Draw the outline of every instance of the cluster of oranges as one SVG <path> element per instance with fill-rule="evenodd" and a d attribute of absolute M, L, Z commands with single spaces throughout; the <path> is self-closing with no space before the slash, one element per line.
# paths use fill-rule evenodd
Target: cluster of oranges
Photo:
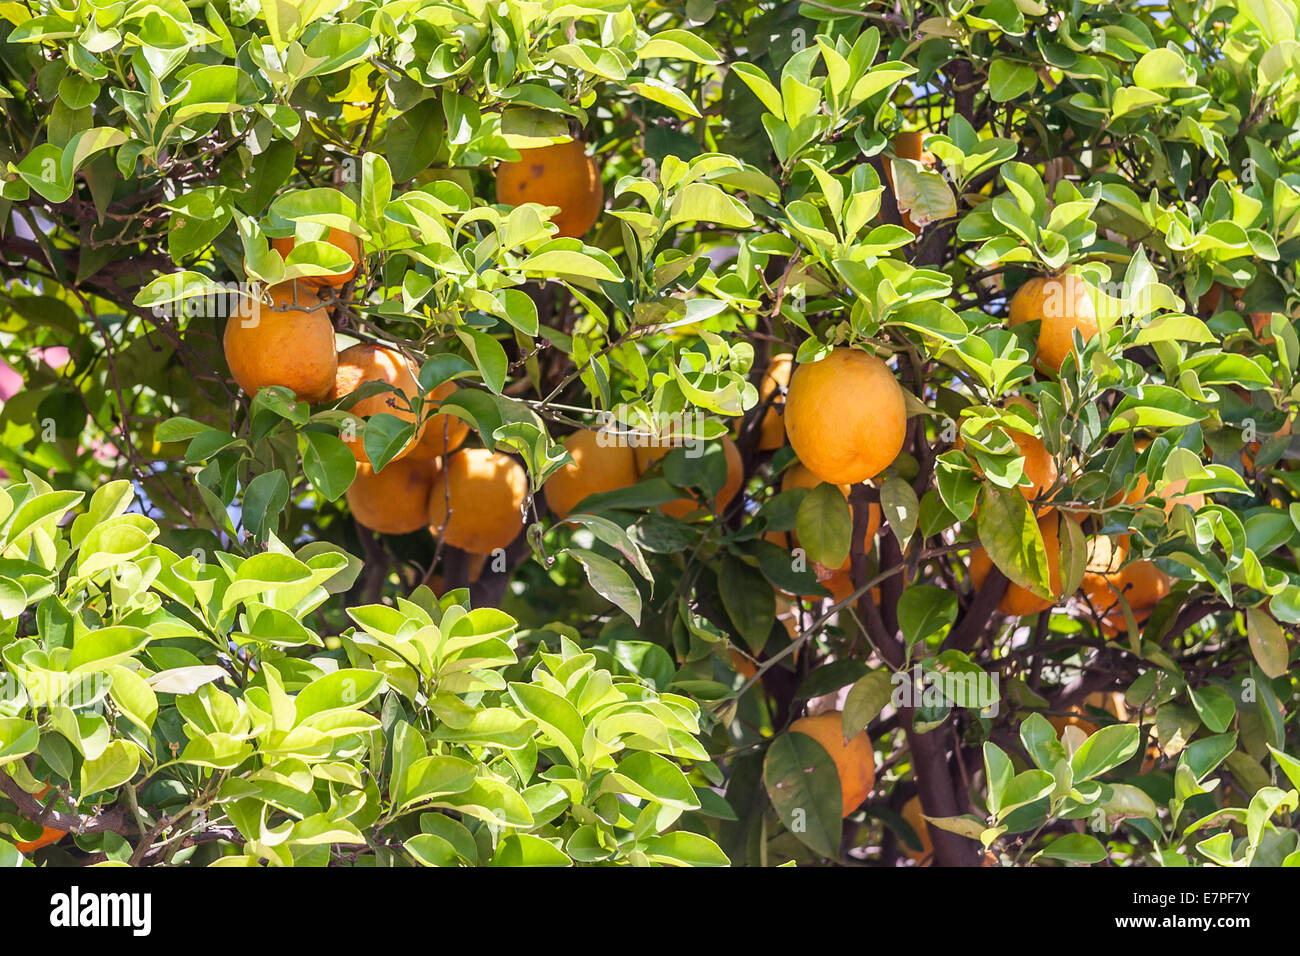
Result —
<path fill-rule="evenodd" d="M 283 283 L 268 290 L 268 301 L 251 301 L 229 318 L 222 343 L 234 381 L 250 396 L 269 386 L 286 386 L 303 402 L 338 402 L 370 382 L 390 387 L 350 405 L 351 424 L 341 436 L 358 462 L 357 474 L 346 496 L 351 510 L 360 525 L 385 534 L 407 534 L 427 526 L 449 544 L 478 555 L 508 546 L 521 531 L 528 484 L 525 470 L 511 457 L 477 447 L 458 450 L 469 434 L 469 424 L 455 416 L 436 411 L 458 386 L 447 381 L 423 395 L 423 416 L 417 413 L 413 399 L 421 392 L 414 363 L 395 348 L 361 342 L 338 351 L 327 300 L 355 278 L 362 259 L 361 243 L 352 233 L 331 228 L 325 241 L 348 254 L 353 266 L 342 273 Z M 497 175 L 498 200 L 513 205 L 530 202 L 558 208 L 552 219 L 560 237 L 580 237 L 596 222 L 604 198 L 598 168 L 579 140 L 522 151 L 520 161 L 501 163 Z M 363 441 L 365 422 L 383 412 L 415 427 L 411 438 L 380 471 L 373 468 Z M 275 238 L 271 246 L 285 258 L 293 251 L 295 237 Z"/>

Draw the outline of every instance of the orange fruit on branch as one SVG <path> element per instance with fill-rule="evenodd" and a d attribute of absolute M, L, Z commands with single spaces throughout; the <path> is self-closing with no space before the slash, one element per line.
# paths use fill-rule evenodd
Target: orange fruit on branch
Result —
<path fill-rule="evenodd" d="M 67 835 L 67 831 L 43 826 L 41 835 L 30 841 L 15 840 L 14 846 L 22 853 L 31 853 L 42 848 L 56 843 Z M 43 799 L 51 788 L 47 785 L 34 795 L 37 799 Z"/>
<path fill-rule="evenodd" d="M 832 569 L 814 561 L 813 568 L 819 582 L 830 592 L 837 602 L 847 597 L 853 591 L 850 572 L 851 558 L 850 554 L 839 568 Z M 821 484 L 820 480 L 801 464 L 795 462 L 782 475 L 781 488 L 782 492 L 797 488 L 813 489 Z M 878 504 L 873 502 L 869 504 L 867 528 L 864 535 L 864 554 L 869 553 L 874 545 L 874 539 L 882 523 L 883 514 Z M 787 549 L 798 547 L 798 539 L 794 531 L 769 531 L 764 534 L 764 539 Z M 847 499 L 851 490 L 850 486 L 842 484 L 837 486 L 843 496 Z"/>
<path fill-rule="evenodd" d="M 899 848 L 904 855 L 918 862 L 927 862 L 933 852 L 933 845 L 919 796 L 914 796 L 905 803 L 901 811 L 901 815 L 916 833 L 921 845 L 920 851 L 913 849 L 900 839 Z"/>
<path fill-rule="evenodd" d="M 334 384 L 327 397 L 331 401 L 338 401 L 368 382 L 383 382 L 397 389 L 384 391 L 357 401 L 347 410 L 356 424 L 354 437 L 342 436 L 359 463 L 371 464 L 363 442 L 365 420 L 377 414 L 386 413 L 413 424 L 417 419 L 411 400 L 420 392 L 413 366 L 404 356 L 392 349 L 368 343 L 359 343 L 338 354 L 338 366 Z M 392 460 L 399 460 L 411 452 L 423 436 L 423 425 L 407 444 Z"/>
<path fill-rule="evenodd" d="M 350 510 L 359 524 L 374 531 L 386 534 L 407 534 L 427 526 L 431 487 L 437 468 L 434 462 L 415 458 L 407 458 L 391 462 L 377 473 L 367 464 L 360 464 L 354 479 L 346 494 Z"/>
<path fill-rule="evenodd" d="M 1010 301 L 1008 324 L 1012 327 L 1033 321 L 1041 321 L 1037 341 L 1037 364 L 1058 372 L 1073 347 L 1072 334 L 1077 329 L 1085 342 L 1099 333 L 1095 307 L 1086 283 L 1076 276 L 1067 274 L 1062 276 L 1038 277 L 1029 280 L 1020 287 Z"/>
<path fill-rule="evenodd" d="M 761 451 L 769 451 L 781 448 L 787 442 L 783 415 L 785 398 L 782 391 L 788 387 L 793 366 L 793 356 L 789 353 L 783 353 L 773 357 L 767 371 L 760 382 L 759 395 L 761 403 L 773 396 L 771 404 L 766 408 L 760 427 L 760 434 L 757 448 Z"/>
<path fill-rule="evenodd" d="M 244 298 L 239 309 L 229 316 L 223 335 L 223 349 L 232 377 L 242 390 L 253 397 L 262 387 L 281 386 L 291 389 L 299 400 L 314 402 L 323 399 L 334 385 L 338 358 L 333 326 L 318 296 L 307 287 L 283 284 L 270 288 L 268 304 L 250 296 Z"/>
<path fill-rule="evenodd" d="M 1059 472 L 1055 459 L 1047 449 L 1043 441 L 1035 435 L 1008 426 L 999 426 L 1013 442 L 1024 461 L 1022 468 L 1023 474 L 1031 483 L 1017 486 L 1022 495 L 1032 503 L 1048 491 L 1057 480 Z M 1014 396 L 1006 400 L 1005 406 L 1017 406 L 1033 410 L 1032 402 L 1022 397 Z M 959 434 L 955 447 L 961 449 L 965 442 Z M 975 467 L 977 475 L 982 473 L 977 461 Z"/>
<path fill-rule="evenodd" d="M 847 817 L 867 799 L 874 785 L 875 776 L 874 753 L 870 739 L 864 729 L 847 742 L 843 736 L 841 711 L 833 710 L 794 721 L 788 730 L 793 733 L 803 733 L 817 741 L 829 754 L 835 765 L 841 782 L 843 809 L 842 817 Z"/>
<path fill-rule="evenodd" d="M 736 445 L 729 437 L 724 436 L 716 440 L 721 443 L 727 468 L 726 478 L 723 486 L 711 502 L 713 513 L 718 514 L 724 513 L 743 485 L 744 475 L 743 461 Z M 638 474 L 642 475 L 675 446 L 682 446 L 685 441 L 671 436 L 660 436 L 661 445 L 642 445 L 633 449 Z M 695 497 L 684 497 L 661 504 L 660 509 L 672 518 L 683 519 L 701 517 L 706 513 Z"/>
<path fill-rule="evenodd" d="M 452 395 L 459 388 L 454 382 L 448 381 L 438 386 L 427 394 L 423 413 L 426 417 L 420 438 L 408 454 L 413 458 L 430 459 L 439 458 L 460 447 L 470 430 L 468 422 L 453 414 L 429 414 L 438 408 L 442 401 Z"/>
<path fill-rule="evenodd" d="M 571 140 L 563 143 L 520 150 L 521 160 L 501 162 L 496 172 L 496 194 L 499 202 L 514 206 L 530 202 L 560 208 L 551 220 L 557 227 L 559 237 L 581 238 L 595 222 L 602 208 L 603 192 L 599 168 L 580 140 Z"/>
<path fill-rule="evenodd" d="M 361 243 L 358 237 L 344 230 L 336 228 L 330 228 L 326 237 L 323 241 L 344 251 L 352 261 L 352 267 L 342 274 L 305 277 L 297 281 L 320 288 L 340 288 L 355 276 L 361 257 Z M 297 244 L 296 236 L 272 238 L 270 247 L 286 259 Z"/>
<path fill-rule="evenodd" d="M 1111 636 L 1122 633 L 1127 627 L 1120 599 L 1122 593 L 1139 624 L 1146 620 L 1154 606 L 1170 592 L 1170 578 L 1151 562 L 1146 560 L 1128 561 L 1130 546 L 1126 536 L 1117 538 L 1101 535 L 1089 540 L 1087 562 L 1081 588 L 1090 606 L 1100 619 L 1102 630 Z"/>
<path fill-rule="evenodd" d="M 428 521 L 431 531 L 450 545 L 475 554 L 487 554 L 510 545 L 524 527 L 523 508 L 527 497 L 529 484 L 526 470 L 510 456 L 482 448 L 467 448 L 452 454 L 433 480 L 429 501 Z"/>
<path fill-rule="evenodd" d="M 1063 586 L 1060 571 L 1060 541 L 1059 537 L 1061 516 L 1053 510 L 1038 519 L 1039 530 L 1042 537 L 1048 565 L 1050 587 L 1056 599 L 1046 599 L 1013 582 L 1009 582 L 1006 590 L 996 607 L 999 612 L 1009 616 L 1023 616 L 1039 613 L 1054 607 L 1061 598 Z M 994 564 L 984 548 L 978 547 L 971 554 L 969 568 L 971 579 L 976 590 L 982 587 Z"/>
<path fill-rule="evenodd" d="M 903 391 L 885 362 L 856 348 L 836 348 L 820 361 L 798 366 L 792 375 L 786 401 L 785 424 L 791 446 L 802 464 L 821 480 L 836 484 L 853 484 L 872 478 L 890 465 L 900 453 L 906 436 L 907 412 Z"/>
<path fill-rule="evenodd" d="M 551 509 L 560 518 L 566 518 L 587 495 L 617 490 L 635 484 L 639 477 L 635 453 L 631 447 L 616 443 L 621 440 L 617 435 L 591 430 L 580 430 L 565 438 L 564 447 L 574 461 L 565 464 L 547 479 L 544 488 L 546 499 Z"/>

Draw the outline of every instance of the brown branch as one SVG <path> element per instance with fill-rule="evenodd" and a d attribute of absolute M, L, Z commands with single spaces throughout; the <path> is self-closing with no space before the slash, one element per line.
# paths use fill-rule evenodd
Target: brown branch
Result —
<path fill-rule="evenodd" d="M 114 832 L 124 836 L 136 830 L 125 807 L 115 807 L 110 810 L 89 815 L 66 813 L 44 805 L 33 795 L 23 790 L 13 778 L 4 772 L 0 772 L 0 790 L 16 804 L 22 815 L 42 826 L 77 834 L 87 834 Z"/>

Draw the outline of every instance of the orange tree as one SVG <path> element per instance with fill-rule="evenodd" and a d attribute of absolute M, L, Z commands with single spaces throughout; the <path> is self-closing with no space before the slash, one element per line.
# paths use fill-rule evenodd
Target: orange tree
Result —
<path fill-rule="evenodd" d="M 1292 626 L 1300 621 L 1300 491 L 1291 448 L 1300 185 L 1296 148 L 1296 3 L 814 2 L 206 3 L 0 4 L 0 73 L 4 87 L 0 462 L 10 477 L 0 499 L 0 861 L 30 863 L 356 865 L 829 863 L 1275 865 L 1300 861 Z"/>

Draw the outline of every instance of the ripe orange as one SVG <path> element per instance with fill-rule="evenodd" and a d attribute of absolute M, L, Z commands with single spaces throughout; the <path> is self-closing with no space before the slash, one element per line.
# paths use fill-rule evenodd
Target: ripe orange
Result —
<path fill-rule="evenodd" d="M 441 534 L 447 544 L 475 554 L 489 554 L 498 548 L 507 548 L 525 526 L 522 511 L 528 492 L 528 477 L 523 467 L 506 455 L 481 448 L 467 448 L 452 454 L 434 479 L 429 501 L 429 526 L 435 536 Z"/>
<path fill-rule="evenodd" d="M 1188 479 L 1180 479 L 1165 484 L 1160 494 L 1165 500 L 1165 512 L 1170 515 L 1178 504 L 1185 504 L 1193 511 L 1199 510 L 1205 503 L 1204 495 L 1200 493 L 1182 494 L 1188 483 Z M 1144 471 L 1139 474 L 1134 488 L 1126 495 L 1115 494 L 1107 502 L 1112 506 L 1122 501 L 1127 504 L 1142 504 L 1152 495 L 1151 485 Z M 1149 439 L 1138 439 L 1135 443 L 1135 449 L 1140 455 L 1150 444 Z"/>
<path fill-rule="evenodd" d="M 1112 637 L 1127 629 L 1120 598 L 1123 594 L 1139 624 L 1146 620 L 1154 606 L 1170 592 L 1170 579 L 1150 561 L 1142 560 L 1126 563 L 1130 547 L 1125 535 L 1115 539 L 1106 536 L 1097 536 L 1088 542 L 1088 557 L 1081 588 L 1092 608 L 1100 618 L 1102 630 Z"/>
<path fill-rule="evenodd" d="M 776 396 L 766 410 L 760 426 L 760 435 L 757 447 L 760 451 L 777 450 L 786 444 L 786 435 L 783 417 L 784 396 L 780 393 L 789 386 L 794 357 L 789 353 L 782 353 L 773 357 L 767 371 L 761 381 L 759 388 L 760 401 L 765 401 L 775 393 Z"/>
<path fill-rule="evenodd" d="M 530 202 L 560 208 L 551 221 L 558 227 L 558 237 L 581 238 L 595 222 L 602 208 L 603 192 L 599 168 L 581 141 L 573 140 L 564 143 L 520 150 L 521 158 L 518 162 L 501 162 L 495 175 L 498 202 L 515 206 Z"/>
<path fill-rule="evenodd" d="M 924 813 L 919 796 L 914 796 L 905 803 L 901 811 L 901 815 L 917 834 L 922 848 L 918 851 L 911 848 L 900 839 L 899 846 L 902 853 L 915 861 L 925 863 L 933 853 L 933 847 L 928 825 L 924 818 Z"/>
<path fill-rule="evenodd" d="M 819 362 L 800 365 L 792 375 L 786 401 L 785 424 L 791 446 L 802 464 L 823 481 L 852 484 L 874 477 L 890 465 L 901 451 L 906 433 L 907 412 L 903 391 L 885 362 L 856 348 L 837 348 Z"/>
<path fill-rule="evenodd" d="M 1044 494 L 1058 478 L 1058 470 L 1055 459 L 1048 451 L 1042 440 L 1034 435 L 1012 429 L 1006 429 L 1007 434 L 1020 451 L 1024 459 L 1024 474 L 1032 484 L 1027 486 L 1021 485 L 1019 489 L 1026 499 L 1032 501 Z M 1017 396 L 1009 399 L 1006 404 L 1032 409 L 1032 403 L 1022 397 Z"/>
<path fill-rule="evenodd" d="M 1012 582 L 1008 583 L 1007 589 L 996 608 L 1000 613 L 1010 616 L 1022 616 L 1039 613 L 1054 607 L 1061 597 L 1062 585 L 1060 570 L 1060 550 L 1059 531 L 1061 516 L 1053 510 L 1039 518 L 1038 525 L 1043 541 L 1049 567 L 1049 581 L 1055 600 L 1041 598 L 1032 592 Z M 977 590 L 983 585 L 993 564 L 984 548 L 978 547 L 971 553 L 969 568 L 972 583 Z"/>
<path fill-rule="evenodd" d="M 1086 284 L 1078 277 L 1068 274 L 1063 276 L 1037 277 L 1025 282 L 1010 300 L 1008 324 L 1012 327 L 1029 322 L 1041 320 L 1037 343 L 1037 361 L 1040 366 L 1059 372 L 1067 354 L 1072 350 L 1072 333 L 1076 328 L 1085 342 L 1097 334 L 1099 329 L 1094 305 Z"/>
<path fill-rule="evenodd" d="M 295 290 L 292 284 L 281 284 L 270 289 L 270 304 L 246 297 L 240 309 L 228 318 L 223 337 L 223 349 L 232 376 L 241 389 L 252 396 L 265 386 L 283 386 L 293 390 L 298 399 L 312 402 L 322 400 L 333 386 L 337 367 L 337 349 L 329 316 L 315 292 L 301 285 Z"/>
<path fill-rule="evenodd" d="M 581 500 L 592 494 L 611 491 L 635 484 L 638 478 L 636 459 L 633 449 L 625 445 L 613 443 L 619 439 L 613 434 L 602 435 L 597 430 L 580 430 L 567 437 L 563 444 L 574 461 L 566 464 L 548 478 L 544 487 L 546 499 L 551 509 L 560 518 L 566 518 Z M 601 445 L 602 439 L 610 443 Z"/>
<path fill-rule="evenodd" d="M 1059 474 L 1055 459 L 1048 451 L 1042 440 L 1036 436 L 1013 428 L 1003 427 L 1004 432 L 1016 446 L 1024 461 L 1022 468 L 1024 476 L 1030 480 L 1030 485 L 1019 485 L 1018 489 L 1027 500 L 1033 502 L 1045 493 L 1055 482 Z M 1016 405 L 1033 410 L 1032 402 L 1022 397 L 1014 396 L 1005 401 L 1004 406 Z M 961 449 L 965 443 L 959 434 L 954 447 Z M 1040 508 L 1038 514 L 1046 514 L 1051 508 Z M 976 462 L 975 468 L 978 475 L 983 473 Z"/>
<path fill-rule="evenodd" d="M 470 427 L 466 421 L 454 415 L 429 414 L 435 409 L 458 388 L 454 382 L 448 381 L 427 393 L 424 411 L 426 418 L 421 436 L 408 455 L 413 458 L 430 459 L 442 457 L 460 446 L 468 434 Z"/>
<path fill-rule="evenodd" d="M 67 835 L 67 831 L 60 830 L 49 827 L 43 827 L 41 835 L 32 841 L 15 841 L 14 845 L 21 853 L 30 853 L 57 842 Z M 47 785 L 34 795 L 38 799 L 44 798 L 51 788 Z"/>
<path fill-rule="evenodd" d="M 1273 340 L 1272 336 L 1265 338 L 1264 335 L 1269 328 L 1271 324 L 1272 313 L 1262 312 L 1252 312 L 1250 316 L 1252 329 L 1256 338 L 1260 340 L 1262 344 L 1271 344 Z"/>
<path fill-rule="evenodd" d="M 367 464 L 359 465 L 355 478 L 346 495 L 350 510 L 358 523 L 367 528 L 385 534 L 404 534 L 416 531 L 428 524 L 429 499 L 436 466 L 432 461 L 408 458 L 389 463 L 382 471 L 376 472 Z"/>
<path fill-rule="evenodd" d="M 411 362 L 395 350 L 367 343 L 350 346 L 338 355 L 338 367 L 334 385 L 327 396 L 332 402 L 345 397 L 367 382 L 384 382 L 398 389 L 402 394 L 386 391 L 360 400 L 347 410 L 357 422 L 354 439 L 344 438 L 359 463 L 370 464 L 363 442 L 364 420 L 380 413 L 386 413 L 408 422 L 414 422 L 416 417 L 411 401 L 420 391 Z M 398 460 L 410 453 L 423 436 L 423 425 L 408 444 L 393 460 Z"/>
<path fill-rule="evenodd" d="M 757 674 L 757 666 L 748 658 L 737 650 L 733 648 L 729 650 L 729 658 L 734 669 L 747 680 L 753 679 Z"/>
<path fill-rule="evenodd" d="M 337 275 L 314 276 L 297 280 L 320 288 L 330 287 L 339 289 L 355 276 L 361 256 L 361 244 L 359 238 L 344 230 L 331 227 L 324 241 L 344 251 L 352 260 L 352 267 L 344 273 Z M 292 236 L 271 239 L 271 247 L 286 259 L 296 244 L 296 238 Z"/>
<path fill-rule="evenodd" d="M 722 514 L 741 489 L 744 476 L 743 462 L 737 447 L 729 437 L 724 436 L 718 439 L 722 445 L 727 468 L 727 475 L 723 486 L 713 502 L 713 513 Z M 694 497 L 684 497 L 660 505 L 662 512 L 674 518 L 681 519 L 701 517 L 706 513 Z M 662 444 L 651 446 L 639 446 L 633 449 L 638 474 L 643 476 L 672 446 Z M 660 440 L 672 440 L 665 437 Z"/>
<path fill-rule="evenodd" d="M 846 742 L 842 732 L 842 713 L 835 710 L 797 720 L 790 725 L 789 732 L 806 734 L 821 744 L 835 763 L 842 785 L 843 817 L 848 817 L 869 795 L 874 785 L 875 776 L 874 753 L 870 739 L 864 730 Z"/>
<path fill-rule="evenodd" d="M 850 566 L 851 556 L 846 558 L 839 568 L 832 569 L 814 561 L 813 568 L 820 583 L 831 592 L 837 603 L 852 593 Z M 782 475 L 781 490 L 786 491 L 796 488 L 815 488 L 822 482 L 800 463 L 794 463 Z M 869 505 L 867 528 L 864 537 L 864 553 L 869 553 L 874 545 L 874 539 L 882 523 L 883 513 L 878 505 L 872 501 Z M 797 535 L 792 531 L 787 532 L 769 531 L 764 534 L 764 539 L 788 549 L 798 546 Z M 846 500 L 851 492 L 850 485 L 837 485 Z"/>
<path fill-rule="evenodd" d="M 58 842 L 67 835 L 67 831 L 63 831 L 48 827 L 44 827 L 41 835 L 33 841 L 15 841 L 15 846 L 20 852 L 30 853 Z"/>

